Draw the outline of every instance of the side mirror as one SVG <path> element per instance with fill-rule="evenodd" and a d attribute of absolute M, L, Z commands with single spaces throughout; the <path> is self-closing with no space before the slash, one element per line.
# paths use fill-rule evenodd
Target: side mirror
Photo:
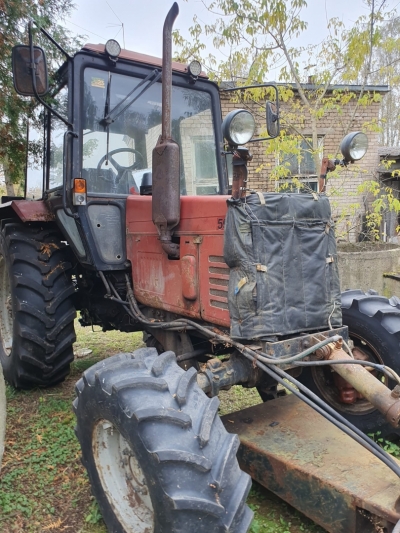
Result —
<path fill-rule="evenodd" d="M 33 85 L 33 76 L 35 76 L 36 86 L 36 91 L 39 96 L 44 96 L 48 91 L 48 74 L 45 54 L 42 48 L 35 46 L 33 48 L 34 64 L 34 68 L 32 73 L 31 50 L 30 46 L 18 45 L 12 48 L 12 66 L 14 87 L 17 93 L 23 96 L 36 96 Z"/>
<path fill-rule="evenodd" d="M 266 101 L 266 124 L 268 135 L 272 138 L 276 138 L 279 134 L 280 129 L 279 124 L 279 115 L 276 103 L 271 101 Z"/>

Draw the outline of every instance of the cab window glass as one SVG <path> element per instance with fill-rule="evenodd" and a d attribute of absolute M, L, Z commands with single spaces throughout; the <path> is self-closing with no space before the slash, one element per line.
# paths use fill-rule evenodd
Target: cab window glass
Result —
<path fill-rule="evenodd" d="M 150 86 L 151 79 L 143 84 L 143 79 L 86 68 L 84 75 L 84 116 L 82 136 L 82 175 L 88 182 L 88 192 L 103 194 L 127 194 L 139 191 L 144 176 L 148 180 L 152 165 L 152 152 L 161 133 L 161 84 L 156 82 Z M 214 131 L 211 96 L 203 91 L 172 86 L 172 137 L 180 146 L 181 150 L 180 179 L 182 195 L 211 194 L 218 194 L 217 158 Z"/>

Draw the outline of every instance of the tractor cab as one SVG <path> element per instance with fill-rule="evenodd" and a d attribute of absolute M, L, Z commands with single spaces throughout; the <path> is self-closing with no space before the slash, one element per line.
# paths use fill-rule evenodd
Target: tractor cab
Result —
<path fill-rule="evenodd" d="M 125 239 L 126 201 L 129 195 L 152 195 L 152 152 L 161 133 L 162 111 L 162 65 L 160 59 L 120 49 L 117 41 L 110 41 L 105 45 L 86 44 L 74 57 L 69 57 L 58 73 L 58 85 L 51 93 L 52 107 L 43 98 L 48 91 L 46 65 L 44 51 L 32 45 L 36 66 L 36 89 L 29 74 L 30 48 L 19 46 L 14 50 L 13 57 L 15 87 L 20 94 L 37 94 L 38 99 L 45 105 L 44 125 L 43 198 L 81 263 L 101 271 L 125 269 L 127 260 Z M 173 138 L 179 146 L 179 196 L 200 195 L 211 196 L 227 194 L 228 184 L 224 158 L 219 153 L 222 145 L 221 114 L 218 87 L 202 72 L 198 61 L 188 66 L 173 62 L 172 68 L 171 119 Z"/>

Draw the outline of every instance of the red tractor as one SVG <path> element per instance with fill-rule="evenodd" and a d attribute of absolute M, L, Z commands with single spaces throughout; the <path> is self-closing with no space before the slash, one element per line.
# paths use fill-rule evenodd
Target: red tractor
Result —
<path fill-rule="evenodd" d="M 72 58 L 42 30 L 67 57 L 57 74 L 49 105 L 46 61 L 43 50 L 31 43 L 13 49 L 14 85 L 19 94 L 36 97 L 44 108 L 43 199 L 4 198 L 0 210 L 0 358 L 6 380 L 17 388 L 55 385 L 67 377 L 73 357 L 74 320 L 79 309 L 81 324 L 128 332 L 143 331 L 146 348 L 108 358 L 88 369 L 76 386 L 77 434 L 94 493 L 110 532 L 244 532 L 249 528 L 253 515 L 245 503 L 252 479 L 237 464 L 238 436 L 227 432 L 218 414 L 218 392 L 237 384 L 258 389 L 266 411 L 281 403 L 279 383 L 290 389 L 385 462 L 398 475 L 400 470 L 390 457 L 363 433 L 380 430 L 385 435 L 398 432 L 400 405 L 398 390 L 400 311 L 399 302 L 356 290 L 340 293 L 335 239 L 328 197 L 323 193 L 254 192 L 247 187 L 248 142 L 254 141 L 255 120 L 247 110 L 234 110 L 222 121 L 218 86 L 204 75 L 197 61 L 187 66 L 171 61 L 172 25 L 179 11 L 175 3 L 167 16 L 164 27 L 162 60 L 121 49 L 115 40 L 104 45 L 87 45 Z M 366 152 L 366 135 L 357 132 L 347 135 L 342 145 L 343 164 L 359 159 Z M 276 86 L 270 86 L 277 99 L 266 104 L 266 123 L 270 139 L 279 135 L 279 112 Z"/>

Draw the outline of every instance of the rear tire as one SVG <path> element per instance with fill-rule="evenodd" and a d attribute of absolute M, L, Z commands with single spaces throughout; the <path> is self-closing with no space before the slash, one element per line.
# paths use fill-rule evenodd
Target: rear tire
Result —
<path fill-rule="evenodd" d="M 173 351 L 158 355 L 156 348 L 143 348 L 128 354 L 120 354 L 98 363 L 86 371 L 76 386 L 77 398 L 74 402 L 77 424 L 76 432 L 82 448 L 83 462 L 88 472 L 93 494 L 97 500 L 108 530 L 114 533 L 210 533 L 245 533 L 250 526 L 253 514 L 245 503 L 251 484 L 251 478 L 240 470 L 236 457 L 239 441 L 237 435 L 228 434 L 217 413 L 219 402 L 218 398 L 208 398 L 197 385 L 195 369 L 185 371 L 178 366 Z"/>
<path fill-rule="evenodd" d="M 390 300 L 371 291 L 365 293 L 360 290 L 347 290 L 342 293 L 342 302 L 343 324 L 349 327 L 349 337 L 354 343 L 355 348 L 361 349 L 371 361 L 386 365 L 400 375 L 400 300 L 394 297 Z M 375 433 L 379 431 L 382 437 L 388 437 L 392 435 L 400 435 L 400 430 L 394 428 L 388 424 L 382 414 L 364 399 L 357 400 L 355 404 L 342 404 L 336 399 L 335 388 L 332 384 L 332 376 L 331 367 L 313 367 L 304 368 L 301 375 L 298 379 L 312 391 L 334 408 L 350 422 L 365 433 Z M 384 380 L 386 385 L 391 389 L 396 385 L 395 381 L 386 378 L 382 375 L 375 372 L 374 375 L 380 379 Z"/>
<path fill-rule="evenodd" d="M 17 388 L 30 388 L 36 386 L 51 386 L 63 381 L 68 374 L 70 365 L 73 359 L 73 344 L 76 340 L 74 329 L 75 308 L 73 303 L 74 287 L 68 272 L 73 266 L 66 259 L 67 247 L 59 241 L 56 228 L 10 222 L 4 225 L 0 235 L 0 360 L 6 380 Z"/>

